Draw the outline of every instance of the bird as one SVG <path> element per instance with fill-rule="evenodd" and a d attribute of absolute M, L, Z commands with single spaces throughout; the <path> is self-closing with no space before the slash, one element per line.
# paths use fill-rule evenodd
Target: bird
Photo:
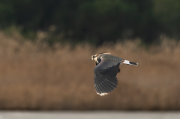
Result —
<path fill-rule="evenodd" d="M 96 67 L 94 69 L 94 86 L 97 94 L 101 96 L 104 96 L 108 94 L 116 88 L 117 88 L 118 82 L 116 75 L 120 72 L 120 70 L 119 66 L 123 64 L 132 65 L 137 66 L 138 64 L 139 63 L 132 62 L 128 60 L 123 59 L 112 55 L 109 53 L 103 52 L 105 53 L 101 53 L 93 55 L 92 55 L 90 60 L 94 60 L 96 63 Z"/>

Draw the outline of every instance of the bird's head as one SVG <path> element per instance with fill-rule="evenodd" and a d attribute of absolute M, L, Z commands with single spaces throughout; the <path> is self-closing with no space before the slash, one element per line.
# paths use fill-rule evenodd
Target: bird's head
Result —
<path fill-rule="evenodd" d="M 97 60 L 97 56 L 100 54 L 94 54 L 96 55 L 92 55 L 90 60 L 98 61 Z"/>
<path fill-rule="evenodd" d="M 97 61 L 99 55 L 104 54 L 111 54 L 109 53 L 101 53 L 97 54 L 93 55 L 92 54 L 91 59 L 88 60 L 91 60 Z"/>

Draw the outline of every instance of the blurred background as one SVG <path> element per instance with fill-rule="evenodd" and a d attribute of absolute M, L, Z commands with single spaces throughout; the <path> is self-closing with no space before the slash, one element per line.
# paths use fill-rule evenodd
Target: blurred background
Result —
<path fill-rule="evenodd" d="M 180 110 L 180 40 L 180 0 L 84 0 L 73 0 L 69 1 L 65 0 L 1 0 L 0 3 L 0 109 L 11 110 L 91 110 Z M 121 73 L 117 75 L 119 86 L 107 96 L 101 97 L 96 94 L 94 87 L 94 72 L 95 62 L 89 60 L 91 55 L 101 52 L 109 52 L 113 55 L 139 63 L 138 67 L 125 65 L 121 65 Z"/>

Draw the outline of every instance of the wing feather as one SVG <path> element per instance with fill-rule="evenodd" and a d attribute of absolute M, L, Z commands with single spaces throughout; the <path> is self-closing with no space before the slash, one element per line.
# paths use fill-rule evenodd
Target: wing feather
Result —
<path fill-rule="evenodd" d="M 95 68 L 94 71 L 95 76 L 94 79 L 94 85 L 97 93 L 100 95 L 108 94 L 109 93 L 116 88 L 118 84 L 118 80 L 117 80 L 116 76 L 118 72 L 120 63 L 119 61 L 104 61 L 102 58 L 101 61 Z"/>

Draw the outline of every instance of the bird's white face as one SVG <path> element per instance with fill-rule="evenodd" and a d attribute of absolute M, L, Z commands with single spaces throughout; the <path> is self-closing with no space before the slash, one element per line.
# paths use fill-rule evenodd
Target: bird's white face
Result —
<path fill-rule="evenodd" d="M 91 60 L 97 61 L 97 53 L 96 55 L 92 55 L 91 58 Z"/>

